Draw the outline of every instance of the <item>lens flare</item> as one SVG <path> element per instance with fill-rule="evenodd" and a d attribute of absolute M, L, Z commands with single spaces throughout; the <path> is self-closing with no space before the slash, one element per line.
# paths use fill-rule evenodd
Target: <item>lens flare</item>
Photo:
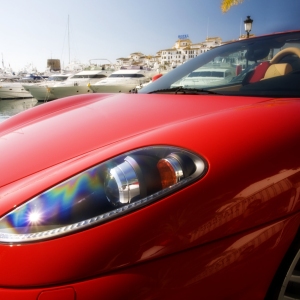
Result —
<path fill-rule="evenodd" d="M 37 224 L 41 223 L 42 219 L 42 213 L 36 210 L 37 211 L 31 211 L 28 216 L 28 221 L 29 223 L 35 225 L 33 224 Z"/>

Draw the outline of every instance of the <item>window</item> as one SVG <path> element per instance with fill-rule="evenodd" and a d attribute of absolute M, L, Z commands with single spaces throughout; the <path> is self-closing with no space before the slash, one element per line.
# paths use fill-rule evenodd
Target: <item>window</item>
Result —
<path fill-rule="evenodd" d="M 73 79 L 78 79 L 82 78 L 80 79 L 89 78 L 102 78 L 106 77 L 106 75 L 100 74 L 81 74 L 83 75 L 78 74 L 71 77 Z"/>
<path fill-rule="evenodd" d="M 120 77 L 127 78 L 137 78 L 146 77 L 142 74 L 128 74 L 124 73 L 126 74 L 112 74 L 108 77 L 112 78 L 116 78 Z"/>

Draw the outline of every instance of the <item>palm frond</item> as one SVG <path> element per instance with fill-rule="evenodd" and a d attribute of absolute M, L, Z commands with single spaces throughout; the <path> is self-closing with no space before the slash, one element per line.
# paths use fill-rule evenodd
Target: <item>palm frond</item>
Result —
<path fill-rule="evenodd" d="M 233 5 L 237 5 L 243 2 L 243 0 L 222 0 L 221 5 L 221 11 L 224 13 L 228 11 Z"/>

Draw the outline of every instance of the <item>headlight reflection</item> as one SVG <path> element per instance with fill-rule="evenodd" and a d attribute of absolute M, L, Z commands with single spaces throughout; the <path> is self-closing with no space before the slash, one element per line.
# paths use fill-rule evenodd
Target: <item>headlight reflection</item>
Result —
<path fill-rule="evenodd" d="M 51 238 L 73 232 L 114 218 L 148 204 L 180 188 L 204 175 L 206 169 L 206 165 L 203 159 L 185 150 L 173 147 L 157 146 L 148 147 L 132 151 L 91 168 L 69 179 L 46 191 L 10 212 L 0 219 L 0 242 L 27 242 Z"/>

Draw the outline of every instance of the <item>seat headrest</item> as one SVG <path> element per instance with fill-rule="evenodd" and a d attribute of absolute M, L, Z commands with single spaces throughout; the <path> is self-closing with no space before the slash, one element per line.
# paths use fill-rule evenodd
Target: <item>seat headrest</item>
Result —
<path fill-rule="evenodd" d="M 286 63 L 280 63 L 278 64 L 271 64 L 267 70 L 265 74 L 263 79 L 262 80 L 274 77 L 285 75 L 291 72 L 292 70 L 292 68 L 290 64 Z"/>

